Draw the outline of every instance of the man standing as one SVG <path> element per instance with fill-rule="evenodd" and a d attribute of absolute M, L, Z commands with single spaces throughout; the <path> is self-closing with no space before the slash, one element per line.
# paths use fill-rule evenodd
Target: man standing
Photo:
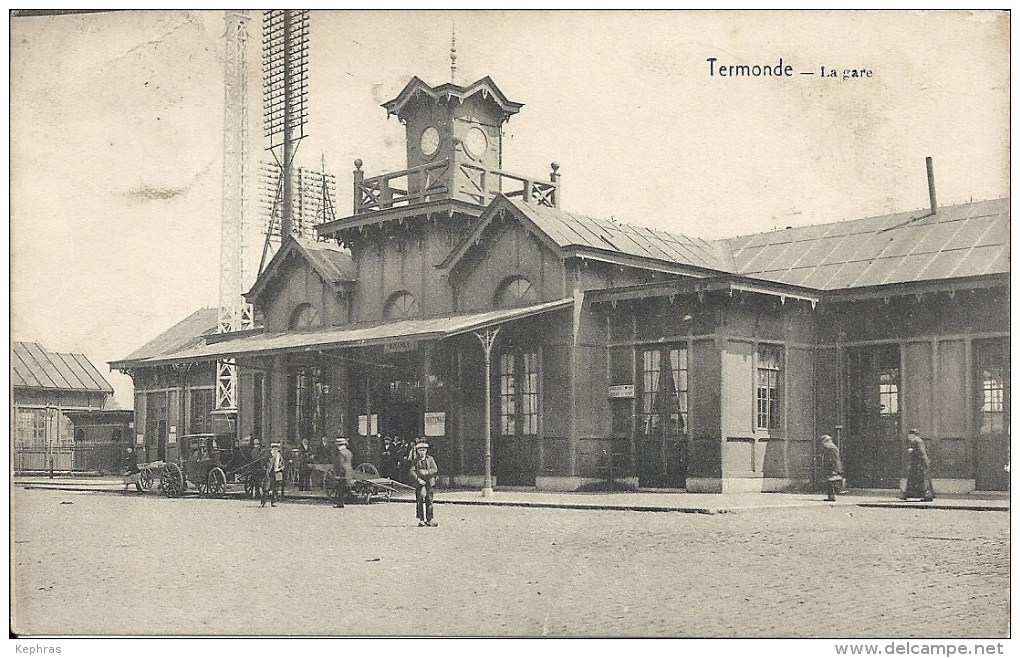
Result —
<path fill-rule="evenodd" d="M 266 478 L 268 482 L 269 497 L 271 502 L 271 506 L 275 508 L 283 483 L 285 467 L 285 462 L 280 449 L 280 443 L 276 442 L 271 442 L 270 453 L 266 462 Z M 266 490 L 264 487 L 260 505 L 264 508 L 266 501 Z"/>
<path fill-rule="evenodd" d="M 302 438 L 298 449 L 299 469 L 299 491 L 306 491 L 310 490 L 310 481 L 311 465 L 315 459 L 315 453 L 311 446 L 308 437 Z"/>
<path fill-rule="evenodd" d="M 124 466 L 126 475 L 124 480 L 125 490 L 133 483 L 139 493 L 143 491 L 140 479 L 140 470 L 138 466 L 136 454 L 131 445 L 127 445 L 125 453 L 125 462 Z"/>
<path fill-rule="evenodd" d="M 352 464 L 353 460 L 353 456 L 348 447 L 348 439 L 340 437 L 336 439 L 336 448 L 333 460 L 333 472 L 336 479 L 335 488 L 335 494 L 336 500 L 335 507 L 340 508 L 344 508 L 346 495 L 354 478 L 354 473 Z"/>
<path fill-rule="evenodd" d="M 419 523 L 419 527 L 426 526 L 434 527 L 439 525 L 433 519 L 433 489 L 435 485 L 438 469 L 435 460 L 426 453 L 430 445 L 424 441 L 419 441 L 415 446 L 415 456 L 411 464 L 410 474 L 416 495 L 416 513 Z"/>
<path fill-rule="evenodd" d="M 827 501 L 836 501 L 836 493 L 839 489 L 843 479 L 843 469 L 838 448 L 830 435 L 825 434 L 821 438 L 821 453 L 823 461 L 823 471 L 826 477 L 827 491 Z"/>
<path fill-rule="evenodd" d="M 925 501 L 931 501 L 935 499 L 930 474 L 930 460 L 923 440 L 916 429 L 910 429 L 907 436 L 909 465 L 906 488 L 902 496 L 904 500 L 911 498 L 919 498 Z"/>

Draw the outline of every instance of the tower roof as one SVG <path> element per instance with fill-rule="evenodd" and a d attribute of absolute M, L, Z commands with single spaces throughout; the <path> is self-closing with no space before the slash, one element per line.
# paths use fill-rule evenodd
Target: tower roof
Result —
<path fill-rule="evenodd" d="M 381 105 L 391 114 L 403 119 L 405 108 L 422 94 L 434 100 L 444 99 L 448 100 L 455 99 L 459 102 L 463 102 L 474 95 L 479 94 L 497 105 L 503 113 L 503 121 L 508 120 L 510 116 L 519 112 L 523 104 L 509 100 L 491 79 L 487 76 L 465 86 L 458 85 L 451 82 L 432 87 L 415 75 L 395 98 Z"/>

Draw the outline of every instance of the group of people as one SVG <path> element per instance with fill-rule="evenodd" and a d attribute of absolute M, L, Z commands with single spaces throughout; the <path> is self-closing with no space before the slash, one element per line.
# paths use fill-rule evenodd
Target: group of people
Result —
<path fill-rule="evenodd" d="M 434 519 L 433 490 L 437 481 L 438 469 L 434 458 L 428 454 L 429 444 L 422 440 L 412 442 L 396 437 L 385 436 L 382 440 L 380 475 L 384 478 L 406 482 L 416 489 L 416 514 L 420 526 L 438 526 Z M 349 448 L 349 440 L 341 436 L 330 442 L 328 438 L 323 436 L 316 446 L 306 437 L 302 439 L 296 451 L 298 467 L 298 487 L 300 491 L 309 491 L 311 487 L 311 475 L 314 464 L 328 464 L 332 466 L 332 492 L 336 508 L 344 508 L 346 497 L 355 479 L 352 454 Z"/>
<path fill-rule="evenodd" d="M 901 496 L 902 500 L 917 499 L 924 501 L 935 500 L 930 471 L 931 462 L 924 442 L 917 429 L 909 429 L 907 439 L 908 469 L 906 486 Z M 821 454 L 827 487 L 827 501 L 835 501 L 837 493 L 842 489 L 844 482 L 843 466 L 838 446 L 834 443 L 830 435 L 826 434 L 821 437 Z"/>

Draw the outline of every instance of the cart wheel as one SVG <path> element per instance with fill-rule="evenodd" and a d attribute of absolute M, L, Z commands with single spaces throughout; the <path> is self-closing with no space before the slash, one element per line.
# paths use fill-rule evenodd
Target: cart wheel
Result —
<path fill-rule="evenodd" d="M 179 466 L 173 463 L 169 463 L 164 467 L 161 478 L 161 486 L 165 495 L 170 498 L 178 497 L 182 495 L 185 489 L 185 482 L 183 474 Z"/>
<path fill-rule="evenodd" d="M 378 477 L 379 473 L 378 469 L 371 463 L 366 462 L 359 465 L 354 470 L 363 474 L 368 475 L 372 477 Z"/>
<path fill-rule="evenodd" d="M 252 499 L 257 499 L 261 497 L 264 486 L 263 478 L 258 475 L 253 473 L 254 474 L 249 474 L 245 481 L 245 490 L 246 496 Z"/>
<path fill-rule="evenodd" d="M 206 486 L 206 492 L 210 495 L 221 496 L 226 493 L 226 476 L 223 470 L 219 467 L 214 467 L 208 474 Z"/>
<path fill-rule="evenodd" d="M 148 491 L 152 489 L 154 482 L 153 473 L 148 469 L 143 469 L 139 474 L 139 483 L 143 490 Z"/>

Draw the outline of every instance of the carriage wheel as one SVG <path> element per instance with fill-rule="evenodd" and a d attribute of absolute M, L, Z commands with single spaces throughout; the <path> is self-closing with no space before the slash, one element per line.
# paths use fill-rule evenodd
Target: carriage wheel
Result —
<path fill-rule="evenodd" d="M 142 469 L 139 475 L 139 483 L 143 490 L 148 491 L 152 489 L 154 482 L 152 471 L 148 469 Z"/>
<path fill-rule="evenodd" d="M 164 467 L 161 478 L 161 486 L 165 495 L 170 498 L 178 497 L 182 495 L 185 489 L 185 482 L 183 474 L 179 466 L 173 463 L 169 463 Z"/>
<path fill-rule="evenodd" d="M 214 467 L 209 473 L 207 477 L 206 488 L 206 492 L 210 495 L 221 496 L 226 493 L 226 476 L 224 471 L 219 467 Z"/>
<path fill-rule="evenodd" d="M 359 465 L 354 470 L 366 475 L 373 477 L 379 477 L 379 472 L 377 468 L 371 463 L 366 462 Z"/>

